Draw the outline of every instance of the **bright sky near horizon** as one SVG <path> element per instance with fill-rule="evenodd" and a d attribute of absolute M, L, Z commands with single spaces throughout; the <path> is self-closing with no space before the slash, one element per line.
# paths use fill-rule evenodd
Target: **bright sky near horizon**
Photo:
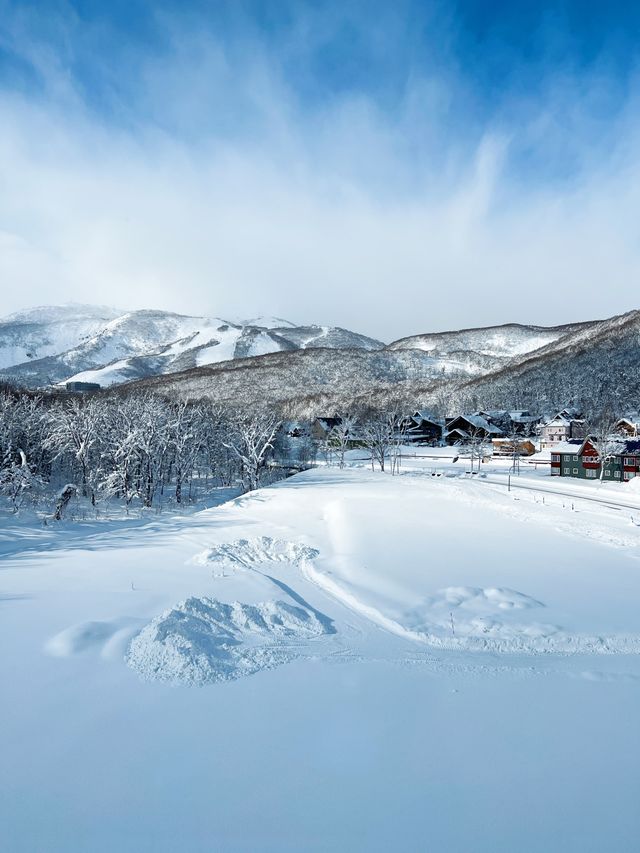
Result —
<path fill-rule="evenodd" d="M 414 333 L 513 321 L 551 324 L 602 317 L 639 307 L 640 114 L 639 110 L 640 6 L 626 2 L 492 0 L 319 2 L 308 0 L 237 0 L 199 1 L 0 0 L 0 275 L 4 313 L 35 305 L 77 301 L 235 317 L 274 314 L 294 321 L 340 325 L 387 340 Z"/>

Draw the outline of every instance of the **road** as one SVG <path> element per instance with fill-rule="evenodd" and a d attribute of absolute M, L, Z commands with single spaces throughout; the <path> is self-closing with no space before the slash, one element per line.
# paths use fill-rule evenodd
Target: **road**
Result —
<path fill-rule="evenodd" d="M 615 496 L 586 494 L 585 490 L 562 487 L 555 482 L 541 483 L 536 480 L 531 480 L 516 476 L 511 476 L 510 489 L 522 489 L 555 495 L 572 499 L 589 501 L 617 509 L 627 509 L 640 512 L 640 496 L 634 501 Z M 489 474 L 485 477 L 479 479 L 477 481 L 508 486 L 508 474 Z M 624 489 L 623 484 L 619 486 Z"/>

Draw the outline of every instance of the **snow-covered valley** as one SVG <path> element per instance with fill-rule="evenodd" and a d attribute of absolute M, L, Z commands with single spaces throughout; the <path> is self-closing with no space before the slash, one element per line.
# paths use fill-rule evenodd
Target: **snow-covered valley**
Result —
<path fill-rule="evenodd" d="M 507 492 L 506 483 L 433 475 L 428 466 L 407 465 L 399 477 L 356 467 L 312 470 L 189 517 L 166 517 L 143 523 L 33 528 L 6 523 L 0 532 L 1 764 L 0 828 L 3 849 L 14 851 L 280 851 L 284 850 L 625 851 L 634 849 L 640 828 L 637 809 L 640 681 L 640 527 L 634 510 L 536 492 L 536 485 Z"/>

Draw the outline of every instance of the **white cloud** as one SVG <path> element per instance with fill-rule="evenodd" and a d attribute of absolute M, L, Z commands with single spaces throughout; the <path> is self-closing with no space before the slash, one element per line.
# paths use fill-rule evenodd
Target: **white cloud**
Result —
<path fill-rule="evenodd" d="M 140 67 L 142 81 L 120 125 L 89 110 L 64 65 L 49 60 L 43 72 L 54 88 L 44 97 L 0 95 L 0 273 L 6 312 L 36 304 L 79 301 L 234 316 L 270 313 L 300 321 L 341 324 L 388 340 L 414 332 L 508 321 L 555 323 L 620 312 L 634 307 L 640 252 L 636 229 L 638 159 L 629 138 L 635 138 L 635 123 L 626 111 L 606 133 L 614 139 L 616 126 L 625 130 L 624 146 L 613 145 L 608 157 L 595 162 L 589 158 L 589 139 L 571 141 L 588 166 L 557 182 L 514 174 L 512 153 L 528 141 L 543 148 L 545 136 L 560 133 L 547 116 L 530 105 L 519 127 L 497 119 L 480 133 L 459 131 L 463 117 L 447 125 L 449 81 L 414 76 L 393 118 L 365 95 L 349 93 L 308 110 L 298 101 L 275 59 L 257 48 L 253 57 L 230 54 L 207 34 L 176 35 L 168 56 L 149 56 Z M 575 103 L 570 127 L 575 135 L 588 122 Z M 555 116 L 564 98 L 553 104 Z"/>

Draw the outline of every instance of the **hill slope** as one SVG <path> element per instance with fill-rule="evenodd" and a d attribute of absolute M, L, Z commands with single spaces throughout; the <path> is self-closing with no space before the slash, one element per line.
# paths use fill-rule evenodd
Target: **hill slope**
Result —
<path fill-rule="evenodd" d="M 10 317 L 0 324 L 0 369 L 5 377 L 29 386 L 47 386 L 71 380 L 90 381 L 106 386 L 149 376 L 173 372 L 229 360 L 277 352 L 316 347 L 350 347 L 374 350 L 383 348 L 382 342 L 339 328 L 295 325 L 279 318 L 258 318 L 254 321 L 234 323 L 218 318 L 192 317 L 161 311 L 144 310 L 125 313 L 85 306 L 70 306 L 59 308 L 43 308 Z"/>
<path fill-rule="evenodd" d="M 498 370 L 511 362 L 583 330 L 591 328 L 595 323 L 589 322 L 552 327 L 513 324 L 416 335 L 400 339 L 388 345 L 389 350 L 421 350 L 440 362 L 446 371 L 452 366 L 470 376 L 478 376 L 494 370 Z"/>
<path fill-rule="evenodd" d="M 152 379 L 142 383 L 142 387 L 180 396 L 205 397 L 238 405 L 250 405 L 265 401 L 288 405 L 297 416 L 330 412 L 348 407 L 356 399 L 372 399 L 383 403 L 391 398 L 403 400 L 408 405 L 436 404 L 451 411 L 461 407 L 529 407 L 539 411 L 577 401 L 594 411 L 606 404 L 620 412 L 637 405 L 640 398 L 640 310 L 622 316 L 550 330 L 551 343 L 527 353 L 499 358 L 500 367 L 495 369 L 495 355 L 474 352 L 473 359 L 486 359 L 484 374 L 472 378 L 454 368 L 453 349 L 445 362 L 439 350 L 393 346 L 374 352 L 350 350 L 323 350 L 288 352 L 237 361 Z M 512 338 L 512 346 L 524 348 L 526 338 L 531 342 L 530 326 Z M 477 342 L 481 344 L 480 330 L 472 330 Z M 452 346 L 459 346 L 452 333 L 448 333 Z"/>
<path fill-rule="evenodd" d="M 571 400 L 578 400 L 593 411 L 606 406 L 620 413 L 631 406 L 637 408 L 640 400 L 640 311 L 636 310 L 609 319 L 589 324 L 530 354 L 521 361 L 511 362 L 500 370 L 463 384 L 460 388 L 460 394 L 473 396 L 501 406 L 506 401 L 519 401 L 526 405 L 562 405 Z"/>

